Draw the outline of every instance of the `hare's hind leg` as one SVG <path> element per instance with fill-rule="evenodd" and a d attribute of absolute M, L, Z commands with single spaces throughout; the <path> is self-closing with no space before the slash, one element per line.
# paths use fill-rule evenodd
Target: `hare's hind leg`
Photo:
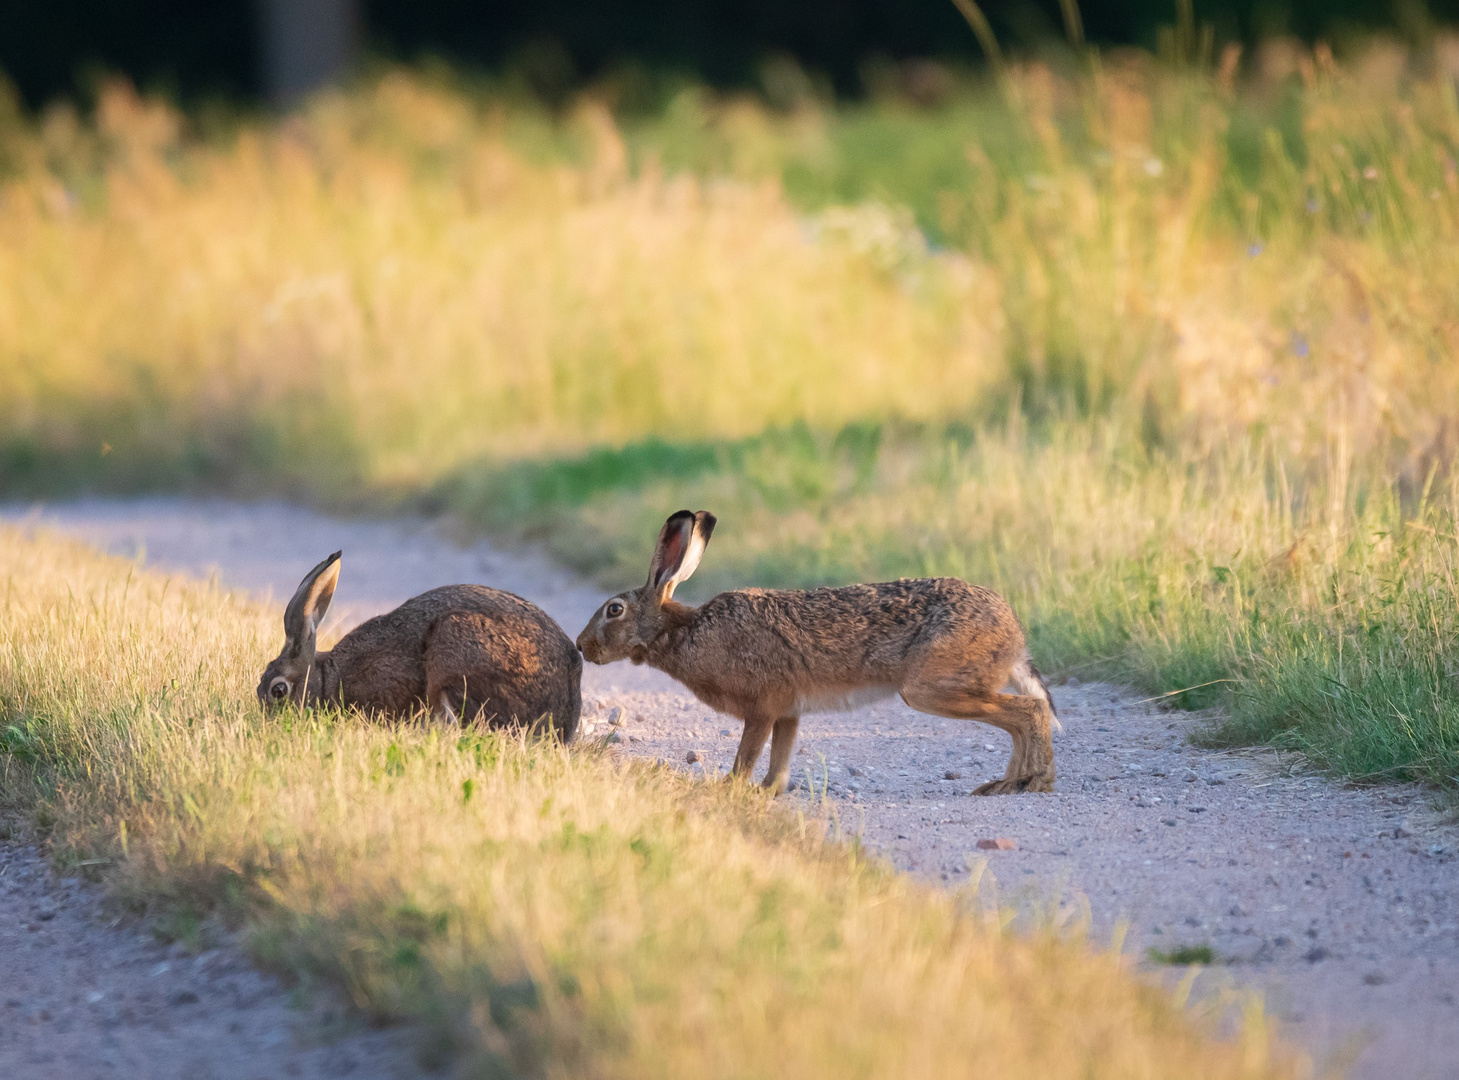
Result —
<path fill-rule="evenodd" d="M 1051 715 L 1046 703 L 1038 699 L 1020 695 L 998 694 L 997 702 L 1005 718 L 1004 726 L 1014 738 L 1015 750 L 1004 778 L 984 784 L 974 790 L 974 794 L 987 795 L 1014 793 L 1024 791 L 1049 792 L 1053 790 L 1055 775 L 1051 733 Z"/>
<path fill-rule="evenodd" d="M 1005 777 L 975 788 L 975 794 L 985 795 L 1014 793 L 1024 791 L 1046 792 L 1053 790 L 1054 772 L 1050 719 L 1046 704 L 1038 699 L 1001 693 L 984 694 L 932 680 L 913 682 L 902 689 L 903 700 L 914 709 L 951 718 L 976 720 L 1001 728 L 1011 735 L 1013 747 Z"/>
<path fill-rule="evenodd" d="M 769 767 L 763 786 L 776 794 L 784 790 L 787 784 L 791 754 L 798 730 L 799 717 L 781 717 L 774 722 Z"/>

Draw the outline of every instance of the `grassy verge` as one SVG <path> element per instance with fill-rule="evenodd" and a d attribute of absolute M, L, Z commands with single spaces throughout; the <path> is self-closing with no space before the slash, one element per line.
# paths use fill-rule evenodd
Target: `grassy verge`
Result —
<path fill-rule="evenodd" d="M 107 859 L 106 879 L 135 909 L 166 914 L 179 932 L 206 915 L 250 922 L 259 954 L 279 968 L 341 984 L 360 1007 L 384 1017 L 422 1020 L 430 1054 L 480 1076 L 965 1076 L 969 1060 L 1014 1075 L 1089 1077 L 1276 1077 L 1290 1074 L 1256 1024 L 1235 1045 L 1214 1043 L 1160 992 L 1131 980 L 1117 959 L 1048 933 L 1013 938 L 979 915 L 971 897 L 922 889 L 826 834 L 827 823 L 794 815 L 749 792 L 542 744 L 316 714 L 263 718 L 252 702 L 251 679 L 277 633 L 273 617 L 204 587 L 164 580 L 64 543 L 4 534 L 0 551 L 6 598 L 0 609 L 0 800 L 39 825 L 61 864 Z"/>

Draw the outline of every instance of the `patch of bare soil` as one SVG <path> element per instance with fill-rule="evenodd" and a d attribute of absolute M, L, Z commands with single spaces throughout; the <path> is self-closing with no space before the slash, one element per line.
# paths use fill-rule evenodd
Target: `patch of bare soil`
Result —
<path fill-rule="evenodd" d="M 1053 688 L 1066 730 L 1054 736 L 1058 781 L 1054 794 L 977 799 L 969 794 L 978 783 L 1001 776 L 1010 750 L 1006 735 L 989 727 L 918 714 L 897 702 L 803 720 L 796 759 L 797 798 L 823 800 L 842 824 L 906 872 L 954 887 L 976 877 L 985 893 L 1055 914 L 1085 915 L 1095 941 L 1108 942 L 1127 925 L 1123 945 L 1156 978 L 1171 972 L 1147 957 L 1208 945 L 1218 960 L 1196 979 L 1197 996 L 1254 990 L 1320 1064 L 1350 1062 L 1356 1078 L 1424 1080 L 1459 1077 L 1459 831 L 1433 814 L 1423 791 L 1405 787 L 1351 788 L 1305 772 L 1300 760 L 1265 751 L 1213 752 L 1192 747 L 1186 737 L 1201 717 L 1161 710 L 1116 686 L 1072 684 Z M 437 584 L 481 581 L 541 603 L 574 636 L 604 595 L 533 555 L 451 545 L 428 522 L 340 521 L 284 505 L 157 499 L 8 509 L 0 518 L 34 520 L 160 567 L 199 576 L 215 573 L 229 586 L 286 599 L 307 567 L 337 547 L 346 553 L 334 621 L 341 628 Z M 585 671 L 586 737 L 613 739 L 614 750 L 706 774 L 728 770 L 739 735 L 739 723 L 709 711 L 677 684 L 656 672 L 621 664 Z M 65 970 L 64 951 L 103 931 L 83 921 L 49 933 L 58 973 Z M 36 953 L 37 987 L 26 1000 L 60 1000 L 75 976 L 45 982 L 43 953 Z M 0 934 L 0 971 L 9 970 L 13 936 Z M 50 1072 L 5 1072 L 4 1036 L 0 1034 L 0 1075 L 48 1076 Z M 330 1052 L 354 1054 L 352 1035 Z M 132 982 L 150 977 L 140 964 Z"/>
<path fill-rule="evenodd" d="M 276 1080 L 283 1078 L 404 1077 L 419 1075 L 408 1030 L 361 1031 L 357 1018 L 336 1004 L 318 1003 L 306 1010 L 275 980 L 255 970 L 236 943 L 228 941 L 196 954 L 168 945 L 117 918 L 93 885 L 57 878 L 36 849 L 4 840 L 0 845 L 0 1041 L 0 1076 L 10 1080 Z"/>

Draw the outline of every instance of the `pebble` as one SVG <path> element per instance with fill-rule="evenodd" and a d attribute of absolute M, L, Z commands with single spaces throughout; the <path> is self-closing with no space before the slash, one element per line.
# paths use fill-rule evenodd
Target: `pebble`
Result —
<path fill-rule="evenodd" d="M 687 764 L 697 764 L 701 759 L 697 751 L 691 749 L 686 753 L 685 760 Z"/>
<path fill-rule="evenodd" d="M 608 719 L 609 724 L 613 726 L 621 726 L 624 721 L 624 711 L 621 707 L 615 706 L 610 712 Z"/>
<path fill-rule="evenodd" d="M 944 773 L 944 780 L 958 780 L 962 779 L 962 772 L 955 770 L 949 770 Z"/>
<path fill-rule="evenodd" d="M 980 850 L 987 850 L 1010 851 L 1018 849 L 1018 844 L 1015 839 L 1007 837 L 999 837 L 997 838 L 986 838 L 978 840 L 976 846 Z"/>

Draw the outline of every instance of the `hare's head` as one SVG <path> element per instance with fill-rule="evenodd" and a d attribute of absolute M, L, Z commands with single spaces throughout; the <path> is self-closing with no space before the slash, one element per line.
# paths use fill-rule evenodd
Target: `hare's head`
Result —
<path fill-rule="evenodd" d="M 597 611 L 577 639 L 577 645 L 587 660 L 601 665 L 626 658 L 641 664 L 649 646 L 665 628 L 664 607 L 671 599 L 676 586 L 691 576 L 697 567 L 716 524 L 716 518 L 707 511 L 693 512 L 682 510 L 668 518 L 661 531 L 645 585 L 609 598 Z"/>
<path fill-rule="evenodd" d="M 316 632 L 328 609 L 338 581 L 341 552 L 336 552 L 319 564 L 305 576 L 285 610 L 284 623 L 286 637 L 283 652 L 265 668 L 256 691 L 260 702 L 266 705 L 288 701 L 302 705 L 311 686 L 317 692 L 321 680 L 316 665 Z"/>

